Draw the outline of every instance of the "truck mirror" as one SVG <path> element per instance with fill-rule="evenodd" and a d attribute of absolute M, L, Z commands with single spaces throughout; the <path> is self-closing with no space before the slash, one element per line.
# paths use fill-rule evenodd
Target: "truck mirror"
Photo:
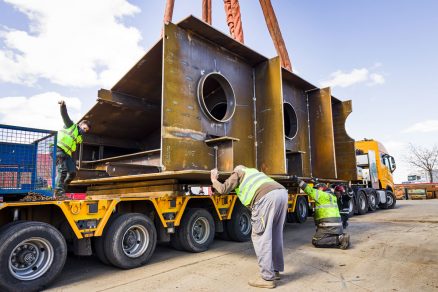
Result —
<path fill-rule="evenodd" d="M 396 167 L 396 163 L 394 157 L 390 156 L 389 159 L 390 157 L 390 165 L 391 167 L 390 166 L 391 173 L 395 171 Z"/>

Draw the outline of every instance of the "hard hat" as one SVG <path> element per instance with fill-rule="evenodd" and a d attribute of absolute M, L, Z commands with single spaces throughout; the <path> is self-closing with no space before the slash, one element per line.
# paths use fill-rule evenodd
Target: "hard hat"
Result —
<path fill-rule="evenodd" d="M 343 193 L 345 192 L 345 188 L 341 185 L 337 185 L 336 187 L 335 185 L 334 191 L 337 192 Z"/>
<path fill-rule="evenodd" d="M 319 183 L 315 184 L 314 188 L 317 189 L 322 188 L 323 190 L 324 191 L 328 189 L 327 185 L 324 183 Z"/>

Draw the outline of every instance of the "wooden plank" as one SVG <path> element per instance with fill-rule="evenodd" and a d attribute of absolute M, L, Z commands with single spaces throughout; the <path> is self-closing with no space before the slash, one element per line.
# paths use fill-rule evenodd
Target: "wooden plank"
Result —
<path fill-rule="evenodd" d="M 169 197 L 176 197 L 177 195 L 181 195 L 181 193 L 180 192 L 168 191 L 160 191 L 158 192 L 146 192 L 134 193 L 130 193 L 119 195 L 91 195 L 87 196 L 88 201 L 89 200 L 97 200 L 104 199 L 111 200 L 109 199 L 128 198 L 148 198 Z"/>
<path fill-rule="evenodd" d="M 130 188 L 148 186 L 161 185 L 176 184 L 178 180 L 174 179 L 167 179 L 163 180 L 146 181 L 136 182 L 121 183 L 93 186 L 89 187 L 88 190 L 93 191 L 109 189 L 126 188 Z"/>
<path fill-rule="evenodd" d="M 154 192 L 157 191 L 177 191 L 181 188 L 177 185 L 160 185 L 158 186 L 148 186 L 144 187 L 128 188 L 124 188 L 110 189 L 93 191 L 87 190 L 87 194 L 90 195 L 103 195 L 118 194 L 123 195 L 121 194 L 136 193 Z"/>

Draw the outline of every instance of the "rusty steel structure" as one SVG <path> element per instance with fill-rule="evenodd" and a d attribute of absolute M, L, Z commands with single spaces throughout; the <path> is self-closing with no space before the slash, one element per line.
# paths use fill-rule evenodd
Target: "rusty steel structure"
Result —
<path fill-rule="evenodd" d="M 281 179 L 286 179 L 293 174 L 303 177 L 316 177 L 335 180 L 354 180 L 356 175 L 355 142 L 347 135 L 344 122 L 352 110 L 351 101 L 342 101 L 332 96 L 329 88 L 321 89 L 282 67 L 279 56 L 269 59 L 191 15 L 178 24 L 168 23 L 164 25 L 163 36 L 110 90 L 99 90 L 97 102 L 84 117 L 93 123 L 92 133 L 86 135 L 80 153 L 80 174 L 76 184 L 167 178 L 194 179 L 208 179 L 209 170 L 216 167 L 222 172 L 229 173 L 239 164 L 257 168 Z"/>

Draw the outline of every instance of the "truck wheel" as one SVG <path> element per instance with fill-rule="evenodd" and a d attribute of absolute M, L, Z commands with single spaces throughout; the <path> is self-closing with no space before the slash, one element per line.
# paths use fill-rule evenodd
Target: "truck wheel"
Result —
<path fill-rule="evenodd" d="M 193 252 L 201 252 L 206 251 L 212 242 L 214 238 L 215 232 L 215 228 L 214 221 L 212 216 L 207 210 L 200 208 L 193 208 L 187 210 L 182 219 L 181 224 L 177 231 L 175 235 L 178 239 L 181 245 L 186 251 Z"/>
<path fill-rule="evenodd" d="M 115 219 L 121 215 L 119 214 L 113 214 L 108 221 L 105 227 L 101 236 L 99 237 L 94 237 L 92 238 L 93 248 L 93 252 L 103 264 L 107 265 L 111 265 L 106 255 L 105 254 L 104 244 L 105 240 L 104 239 L 106 235 L 108 228 Z"/>
<path fill-rule="evenodd" d="M 296 202 L 295 211 L 292 213 L 288 213 L 287 216 L 286 214 L 287 222 L 292 223 L 303 223 L 307 220 L 308 214 L 308 206 L 307 201 L 304 196 L 298 196 Z"/>
<path fill-rule="evenodd" d="M 359 215 L 363 215 L 363 214 L 367 213 L 368 207 L 368 205 L 365 192 L 363 191 L 359 191 L 357 201 L 358 199 L 358 204 L 357 208 L 358 212 Z"/>
<path fill-rule="evenodd" d="M 375 211 L 377 207 L 377 195 L 374 190 L 368 196 L 368 207 L 369 211 Z"/>
<path fill-rule="evenodd" d="M 181 243 L 180 238 L 178 235 L 178 230 L 175 230 L 175 234 L 172 234 L 170 239 L 170 243 L 171 247 L 172 247 L 177 250 L 181 251 L 185 250 Z M 225 231 L 224 232 L 225 234 Z"/>
<path fill-rule="evenodd" d="M 388 190 L 387 190 L 385 194 L 386 194 L 386 203 L 380 204 L 379 205 L 380 208 L 385 209 L 393 209 L 395 207 L 396 203 L 396 199 L 392 191 Z"/>
<path fill-rule="evenodd" d="M 147 263 L 155 249 L 157 241 L 157 233 L 154 224 L 146 215 L 137 213 L 129 213 L 127 214 L 123 214 L 116 218 L 111 223 L 103 239 L 104 241 L 104 252 L 109 262 L 115 266 L 124 269 L 129 269 L 141 266 Z"/>
<path fill-rule="evenodd" d="M 0 241 L 2 246 L 0 250 L 0 290 L 13 291 L 39 291 L 43 289 L 59 275 L 65 263 L 67 255 L 67 248 L 66 243 L 61 233 L 54 227 L 46 223 L 31 221 L 26 221 L 15 224 L 11 224 L 8 228 L 2 230 L 0 237 Z"/>
<path fill-rule="evenodd" d="M 354 198 L 350 198 L 349 203 L 349 215 L 348 213 L 349 218 L 353 217 L 354 215 Z"/>
<path fill-rule="evenodd" d="M 225 227 L 227 234 L 231 240 L 239 242 L 244 242 L 250 240 L 252 228 L 251 223 L 251 214 L 248 208 L 247 208 L 238 200 L 235 204 L 233 212 L 230 220 L 225 221 Z"/>

